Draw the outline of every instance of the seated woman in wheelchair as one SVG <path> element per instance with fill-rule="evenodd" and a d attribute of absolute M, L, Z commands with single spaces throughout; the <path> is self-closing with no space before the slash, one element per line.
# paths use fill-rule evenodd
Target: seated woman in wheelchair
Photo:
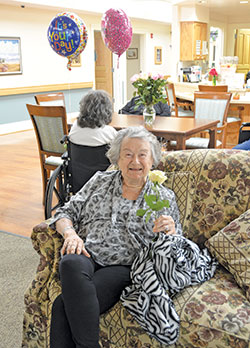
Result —
<path fill-rule="evenodd" d="M 143 246 L 148 245 L 159 231 L 168 234 L 183 234 L 179 220 L 179 212 L 173 191 L 159 185 L 160 198 L 169 200 L 170 208 L 164 207 L 160 216 L 154 221 L 152 216 L 147 223 L 143 218 L 136 215 L 138 208 L 147 209 L 144 194 L 154 194 L 152 182 L 148 179 L 148 174 L 152 166 L 157 166 L 160 160 L 161 152 L 161 147 L 156 137 L 143 127 L 131 127 L 119 131 L 112 143 L 107 155 L 112 164 L 118 165 L 119 169 L 96 173 L 71 200 L 57 211 L 51 223 L 64 238 L 64 242 L 61 252 L 62 257 L 59 268 L 62 292 L 53 303 L 50 340 L 52 348 L 99 348 L 99 315 L 113 306 L 119 299 L 123 289 L 131 283 L 130 274 L 131 265 L 136 255 Z"/>
<path fill-rule="evenodd" d="M 69 134 L 69 138 L 72 143 L 80 145 L 91 146 L 100 146 L 105 144 L 109 144 L 114 138 L 116 136 L 117 132 L 113 127 L 108 125 L 112 120 L 112 114 L 113 110 L 112 103 L 110 97 L 108 93 L 102 90 L 92 90 L 84 96 L 80 102 L 80 111 L 76 121 L 73 124 Z"/>

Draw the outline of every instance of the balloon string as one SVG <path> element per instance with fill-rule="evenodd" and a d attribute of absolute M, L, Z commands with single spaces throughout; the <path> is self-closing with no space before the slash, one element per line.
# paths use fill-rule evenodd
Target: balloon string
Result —
<path fill-rule="evenodd" d="M 117 64 L 117 69 L 119 69 L 119 57 L 118 55 Z"/>
<path fill-rule="evenodd" d="M 71 74 L 73 74 L 69 71 L 71 71 L 71 67 L 70 70 L 68 67 L 68 72 L 69 70 L 68 75 L 68 105 L 69 107 L 68 112 L 71 113 L 72 111 L 71 95 Z"/>
<path fill-rule="evenodd" d="M 69 58 L 68 59 L 67 67 L 70 72 L 71 70 L 71 66 L 72 60 L 73 59 Z"/>

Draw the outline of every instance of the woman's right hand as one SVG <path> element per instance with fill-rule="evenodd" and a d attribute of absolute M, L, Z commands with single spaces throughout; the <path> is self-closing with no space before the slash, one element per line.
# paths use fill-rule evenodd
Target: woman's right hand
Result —
<path fill-rule="evenodd" d="M 90 257 L 90 255 L 85 248 L 83 240 L 77 235 L 73 228 L 71 229 L 66 231 L 64 235 L 64 239 L 65 238 L 63 246 L 61 250 L 61 255 L 68 254 L 83 254 L 88 257 Z"/>

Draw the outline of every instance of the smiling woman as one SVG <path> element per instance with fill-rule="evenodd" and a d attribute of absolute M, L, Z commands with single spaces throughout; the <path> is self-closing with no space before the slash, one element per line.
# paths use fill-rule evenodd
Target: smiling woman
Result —
<path fill-rule="evenodd" d="M 120 154 L 120 157 L 118 161 L 118 165 L 121 171 L 123 179 L 123 197 L 129 199 L 130 199 L 130 190 L 132 194 L 134 188 L 140 192 L 142 188 L 145 184 L 149 171 L 152 167 L 153 161 L 151 150 L 149 142 L 138 138 L 125 138 L 122 143 Z M 137 199 L 138 193 L 137 196 L 131 199 Z"/>
<path fill-rule="evenodd" d="M 151 242 L 159 232 L 170 234 L 182 234 L 181 225 L 179 219 L 179 212 L 173 191 L 160 185 L 158 186 L 160 199 L 171 202 L 169 206 L 162 207 L 156 220 L 151 216 L 147 219 L 137 215 L 137 209 L 147 209 L 146 197 L 154 195 L 154 187 L 148 176 L 151 167 L 158 165 L 161 154 L 161 147 L 155 136 L 143 127 L 129 127 L 120 131 L 112 142 L 107 155 L 111 163 L 118 166 L 120 170 L 112 170 L 104 172 L 97 172 L 65 206 L 59 208 L 51 222 L 52 226 L 65 238 L 61 252 L 62 256 L 59 269 L 62 286 L 62 294 L 57 297 L 53 305 L 51 328 L 51 348 L 74 347 L 76 340 L 83 348 L 87 342 L 88 348 L 99 348 L 99 336 L 98 331 L 99 315 L 109 309 L 119 300 L 122 290 L 131 283 L 130 274 L 131 264 L 140 250 Z"/>

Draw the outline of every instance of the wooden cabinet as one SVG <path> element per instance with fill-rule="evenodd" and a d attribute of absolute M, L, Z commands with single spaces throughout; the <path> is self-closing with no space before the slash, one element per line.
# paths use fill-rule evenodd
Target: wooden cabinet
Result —
<path fill-rule="evenodd" d="M 197 22 L 180 22 L 180 61 L 198 60 L 202 60 L 206 58 L 207 52 L 207 23 Z"/>

